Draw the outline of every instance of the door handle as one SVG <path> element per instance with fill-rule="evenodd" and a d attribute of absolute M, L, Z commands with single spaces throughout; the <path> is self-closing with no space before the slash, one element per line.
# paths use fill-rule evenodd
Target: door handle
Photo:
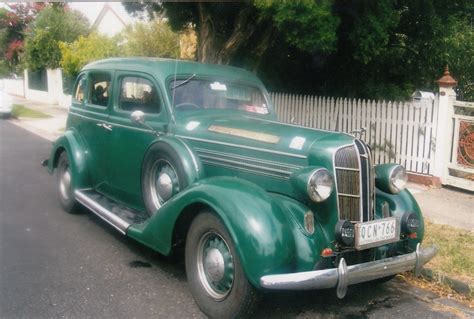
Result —
<path fill-rule="evenodd" d="M 110 131 L 112 131 L 112 125 L 111 125 L 104 123 L 97 123 L 97 126 L 102 127 L 107 130 Z"/>

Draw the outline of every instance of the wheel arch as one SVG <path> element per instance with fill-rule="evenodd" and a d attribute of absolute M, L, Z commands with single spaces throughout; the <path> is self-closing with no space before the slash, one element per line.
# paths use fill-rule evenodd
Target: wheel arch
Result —
<path fill-rule="evenodd" d="M 285 214 L 281 209 L 272 199 L 265 190 L 254 184 L 237 178 L 223 177 L 214 177 L 201 180 L 175 196 L 161 208 L 158 212 L 143 224 L 133 225 L 127 230 L 127 235 L 163 254 L 169 255 L 173 248 L 179 248 L 194 218 L 203 210 L 211 211 L 222 221 L 233 240 L 247 278 L 255 287 L 259 287 L 260 277 L 265 274 L 290 271 L 295 262 L 294 254 L 295 244 L 292 230 Z"/>
<path fill-rule="evenodd" d="M 59 138 L 53 143 L 53 145 L 48 163 L 48 171 L 52 174 L 57 166 L 59 158 L 62 152 L 66 152 L 71 166 L 71 170 L 74 177 L 73 180 L 73 186 L 75 189 L 89 187 L 89 174 L 87 168 L 87 152 L 83 144 L 73 131 L 68 130 Z"/>
<path fill-rule="evenodd" d="M 176 137 L 170 136 L 163 136 L 156 139 L 149 145 L 144 154 L 141 165 L 141 171 L 143 169 L 147 155 L 151 148 L 156 147 L 160 144 L 166 144 L 174 150 L 178 154 L 182 164 L 184 170 L 184 174 L 187 178 L 188 185 L 192 184 L 196 181 L 204 176 L 201 162 L 190 146 L 188 145 L 182 140 Z"/>

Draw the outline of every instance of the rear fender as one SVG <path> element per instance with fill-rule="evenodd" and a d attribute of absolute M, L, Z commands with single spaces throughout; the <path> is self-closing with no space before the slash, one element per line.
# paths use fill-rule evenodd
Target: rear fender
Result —
<path fill-rule="evenodd" d="M 207 207 L 221 219 L 233 240 L 248 279 L 254 286 L 258 287 L 261 274 L 293 271 L 295 266 L 295 242 L 290 224 L 284 212 L 280 206 L 266 191 L 254 184 L 237 178 L 223 177 L 215 177 L 199 181 L 171 199 L 154 215 L 144 223 L 130 226 L 126 234 L 149 247 L 166 255 L 171 252 L 174 228 L 181 213 L 188 207 L 196 204 Z M 197 215 L 199 211 L 192 213 Z"/>
<path fill-rule="evenodd" d="M 60 155 L 63 151 L 66 151 L 70 162 L 71 171 L 73 175 L 73 188 L 77 189 L 90 187 L 89 176 L 87 168 L 87 154 L 86 149 L 75 131 L 69 130 L 64 133 L 64 135 L 57 139 L 53 144 L 47 168 L 50 174 L 52 174 L 57 166 Z"/>

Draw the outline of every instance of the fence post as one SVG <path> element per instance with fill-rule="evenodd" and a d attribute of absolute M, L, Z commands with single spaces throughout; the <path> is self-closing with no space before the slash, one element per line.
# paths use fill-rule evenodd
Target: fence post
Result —
<path fill-rule="evenodd" d="M 436 125 L 436 140 L 435 144 L 434 165 L 433 176 L 440 178 L 442 184 L 444 184 L 449 173 L 448 169 L 448 165 L 450 162 L 452 138 L 454 108 L 453 104 L 456 99 L 456 95 L 454 88 L 458 82 L 450 75 L 450 73 L 447 65 L 444 74 L 437 82 L 439 86 L 439 93 L 437 97 L 438 117 Z"/>

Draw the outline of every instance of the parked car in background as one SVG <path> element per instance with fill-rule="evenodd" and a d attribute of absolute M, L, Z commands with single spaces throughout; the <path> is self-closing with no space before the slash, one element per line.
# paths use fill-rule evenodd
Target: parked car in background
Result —
<path fill-rule="evenodd" d="M 437 253 L 435 247 L 420 248 L 424 233 L 423 218 L 415 199 L 405 187 L 407 177 L 404 167 L 394 164 L 373 166 L 370 149 L 363 141 L 348 134 L 307 128 L 278 122 L 266 89 L 254 74 L 238 68 L 181 61 L 146 58 L 116 58 L 98 61 L 85 66 L 76 80 L 65 133 L 53 145 L 50 158 L 43 163 L 51 173 L 55 172 L 60 204 L 68 212 L 75 212 L 78 205 L 83 205 L 103 219 L 118 231 L 165 255 L 183 250 L 189 287 L 199 308 L 210 317 L 225 318 L 249 314 L 254 307 L 257 294 L 266 290 L 299 290 L 335 288 L 340 299 L 345 296 L 348 285 L 387 278 L 408 270 L 418 270 Z"/>
<path fill-rule="evenodd" d="M 8 93 L 6 93 L 2 90 L 0 90 L 0 118 L 5 119 L 5 118 L 9 118 L 11 116 L 12 106 L 12 100 Z"/>

